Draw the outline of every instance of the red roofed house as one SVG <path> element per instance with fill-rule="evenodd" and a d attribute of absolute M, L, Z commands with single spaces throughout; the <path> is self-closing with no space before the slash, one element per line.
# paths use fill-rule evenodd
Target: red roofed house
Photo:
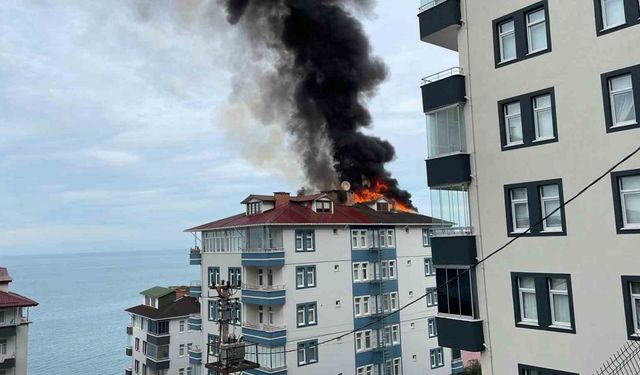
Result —
<path fill-rule="evenodd" d="M 200 266 L 200 280 L 193 284 L 201 285 L 202 291 L 195 294 L 201 300 L 201 348 L 218 342 L 218 307 L 211 286 L 226 281 L 236 286 L 243 307 L 235 313 L 241 323 L 234 328 L 246 341 L 257 344 L 259 369 L 245 370 L 246 374 L 296 375 L 331 374 L 417 374 L 429 369 L 432 375 L 451 375 L 452 351 L 438 347 L 435 320 L 437 301 L 435 294 L 421 299 L 425 292 L 436 285 L 430 247 L 430 229 L 434 222 L 431 217 L 409 212 L 396 211 L 393 202 L 384 198 L 355 204 L 350 192 L 333 192 L 294 196 L 276 191 L 273 195 L 250 195 L 242 201 L 243 212 L 188 229 L 201 239 L 202 246 L 191 250 L 189 263 Z M 207 374 L 206 364 L 217 361 L 217 352 L 213 348 L 210 353 L 192 357 L 192 374 Z M 368 328 L 325 344 L 318 344 L 325 340 L 364 326 Z M 417 302 L 380 322 L 379 318 L 410 302 Z M 255 361 L 256 355 L 249 353 L 248 360 Z"/>
<path fill-rule="evenodd" d="M 28 316 L 28 309 L 38 305 L 38 303 L 30 299 L 9 291 L 9 284 L 12 280 L 6 268 L 0 266 L 0 375 L 27 375 L 27 369 L 28 325 L 30 322 Z"/>

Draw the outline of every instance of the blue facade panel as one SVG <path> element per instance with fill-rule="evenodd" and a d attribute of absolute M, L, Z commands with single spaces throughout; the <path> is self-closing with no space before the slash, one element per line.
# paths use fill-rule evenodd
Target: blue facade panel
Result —
<path fill-rule="evenodd" d="M 277 331 L 273 332 L 268 332 L 244 327 L 243 326 L 242 331 L 245 340 L 249 342 L 271 347 L 276 346 L 281 346 L 285 345 L 286 341 L 286 330 Z"/>
<path fill-rule="evenodd" d="M 272 291 L 260 291 L 243 289 L 241 299 L 243 303 L 246 303 L 260 305 L 267 305 L 271 306 L 276 305 L 284 305 L 286 300 L 284 290 Z"/>
<path fill-rule="evenodd" d="M 264 253 L 243 253 L 241 257 L 242 261 L 241 262 L 243 266 L 258 266 L 269 267 L 284 266 L 284 252 L 266 252 Z"/>

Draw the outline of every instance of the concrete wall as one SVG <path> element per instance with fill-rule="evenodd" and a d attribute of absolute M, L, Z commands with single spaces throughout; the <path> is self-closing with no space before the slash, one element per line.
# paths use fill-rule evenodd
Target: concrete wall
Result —
<path fill-rule="evenodd" d="M 552 52 L 495 69 L 492 20 L 535 3 L 527 0 L 496 0 L 489 3 L 463 0 L 464 22 L 459 37 L 460 61 L 467 75 L 467 90 L 470 100 L 466 107 L 468 142 L 472 155 L 474 181 L 470 189 L 474 225 L 480 227 L 479 256 L 485 256 L 508 241 L 503 187 L 507 184 L 561 178 L 566 200 L 639 145 L 640 130 L 635 129 L 606 134 L 600 74 L 637 64 L 640 59 L 640 30 L 636 25 L 597 38 L 593 1 L 549 1 Z M 638 235 L 616 235 L 611 182 L 608 176 L 566 209 L 567 236 L 523 238 L 481 267 L 478 273 L 481 317 L 485 320 L 485 337 L 489 349 L 482 354 L 483 374 L 515 374 L 520 363 L 584 374 L 591 373 L 627 341 L 620 275 L 639 275 Z M 510 275 L 512 271 L 522 272 L 571 273 L 576 330 L 576 334 L 556 333 L 515 327 Z M 559 142 L 502 152 L 501 148 L 497 101 L 554 86 Z M 640 168 L 640 158 L 636 157 L 623 165 L 619 170 Z"/>

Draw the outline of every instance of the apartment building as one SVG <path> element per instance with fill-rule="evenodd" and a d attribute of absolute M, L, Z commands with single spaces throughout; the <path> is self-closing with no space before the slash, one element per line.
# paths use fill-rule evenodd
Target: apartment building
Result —
<path fill-rule="evenodd" d="M 572 204 L 543 220 L 567 200 L 640 145 L 640 3 L 636 0 L 585 0 L 567 1 L 495 0 L 491 1 L 439 0 L 423 4 L 418 13 L 421 40 L 459 53 L 460 66 L 425 78 L 422 86 L 423 108 L 427 118 L 428 146 L 427 175 L 434 205 L 432 215 L 454 224 L 434 231 L 432 250 L 437 281 L 444 282 L 458 274 L 457 281 L 438 291 L 439 309 L 437 323 L 441 346 L 481 352 L 483 375 L 591 374 L 629 340 L 640 340 L 640 252 L 640 157 L 628 160 Z M 475 263 L 523 232 L 524 236 L 475 270 L 468 271 Z"/>
<path fill-rule="evenodd" d="M 130 308 L 126 310 L 131 316 L 131 323 L 126 329 L 130 344 L 125 349 L 126 355 L 131 357 L 131 367 L 125 369 L 125 375 L 137 374 L 142 375 L 200 375 L 200 366 L 192 366 L 190 358 L 192 353 L 201 353 L 199 344 L 200 340 L 199 330 L 193 328 L 193 319 L 197 320 L 200 310 L 198 299 L 187 295 L 190 291 L 185 287 L 172 287 L 168 288 L 156 286 L 140 293 L 143 297 L 142 304 Z"/>
<path fill-rule="evenodd" d="M 6 268 L 0 266 L 0 375 L 27 375 L 28 330 L 28 326 L 31 322 L 29 319 L 29 308 L 37 306 L 37 302 L 13 292 L 9 292 L 9 284 L 13 281 Z"/>
<path fill-rule="evenodd" d="M 238 287 L 241 308 L 233 311 L 238 323 L 232 326 L 232 333 L 257 346 L 257 350 L 248 348 L 247 359 L 258 362 L 259 369 L 245 370 L 245 374 L 309 375 L 320 374 L 392 375 L 425 373 L 437 375 L 451 375 L 451 351 L 437 346 L 435 319 L 437 302 L 435 298 L 420 301 L 396 314 L 385 316 L 424 295 L 427 290 L 435 287 L 435 275 L 431 258 L 429 230 L 433 219 L 419 214 L 396 211 L 392 202 L 383 198 L 368 202 L 354 203 L 352 192 L 290 196 L 289 192 L 270 195 L 251 195 L 241 202 L 243 213 L 186 230 L 200 236 L 203 247 L 191 251 L 190 263 L 200 265 L 202 345 L 209 353 L 202 356 L 202 366 L 215 361 L 219 313 L 213 285 L 228 282 Z M 336 340 L 325 342 L 355 329 L 362 329 Z"/>

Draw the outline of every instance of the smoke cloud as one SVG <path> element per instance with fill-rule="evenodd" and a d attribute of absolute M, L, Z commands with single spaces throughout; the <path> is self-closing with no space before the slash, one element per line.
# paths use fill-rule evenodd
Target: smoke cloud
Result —
<path fill-rule="evenodd" d="M 250 110 L 265 123 L 283 122 L 293 141 L 289 146 L 299 157 L 308 186 L 317 189 L 334 189 L 340 180 L 348 180 L 356 191 L 371 185 L 386 186 L 382 192 L 403 203 L 411 205 L 411 195 L 401 188 L 384 165 L 395 158 L 395 150 L 388 141 L 362 133 L 362 129 L 370 126 L 373 121 L 365 103 L 376 93 L 377 86 L 387 78 L 387 69 L 383 62 L 372 54 L 370 45 L 360 22 L 354 17 L 354 13 L 367 13 L 373 5 L 373 0 L 221 0 L 227 11 L 227 22 L 240 29 L 252 51 L 246 54 L 256 61 L 246 63 L 252 68 L 244 71 L 238 68 L 231 101 L 258 95 L 261 100 Z"/>

